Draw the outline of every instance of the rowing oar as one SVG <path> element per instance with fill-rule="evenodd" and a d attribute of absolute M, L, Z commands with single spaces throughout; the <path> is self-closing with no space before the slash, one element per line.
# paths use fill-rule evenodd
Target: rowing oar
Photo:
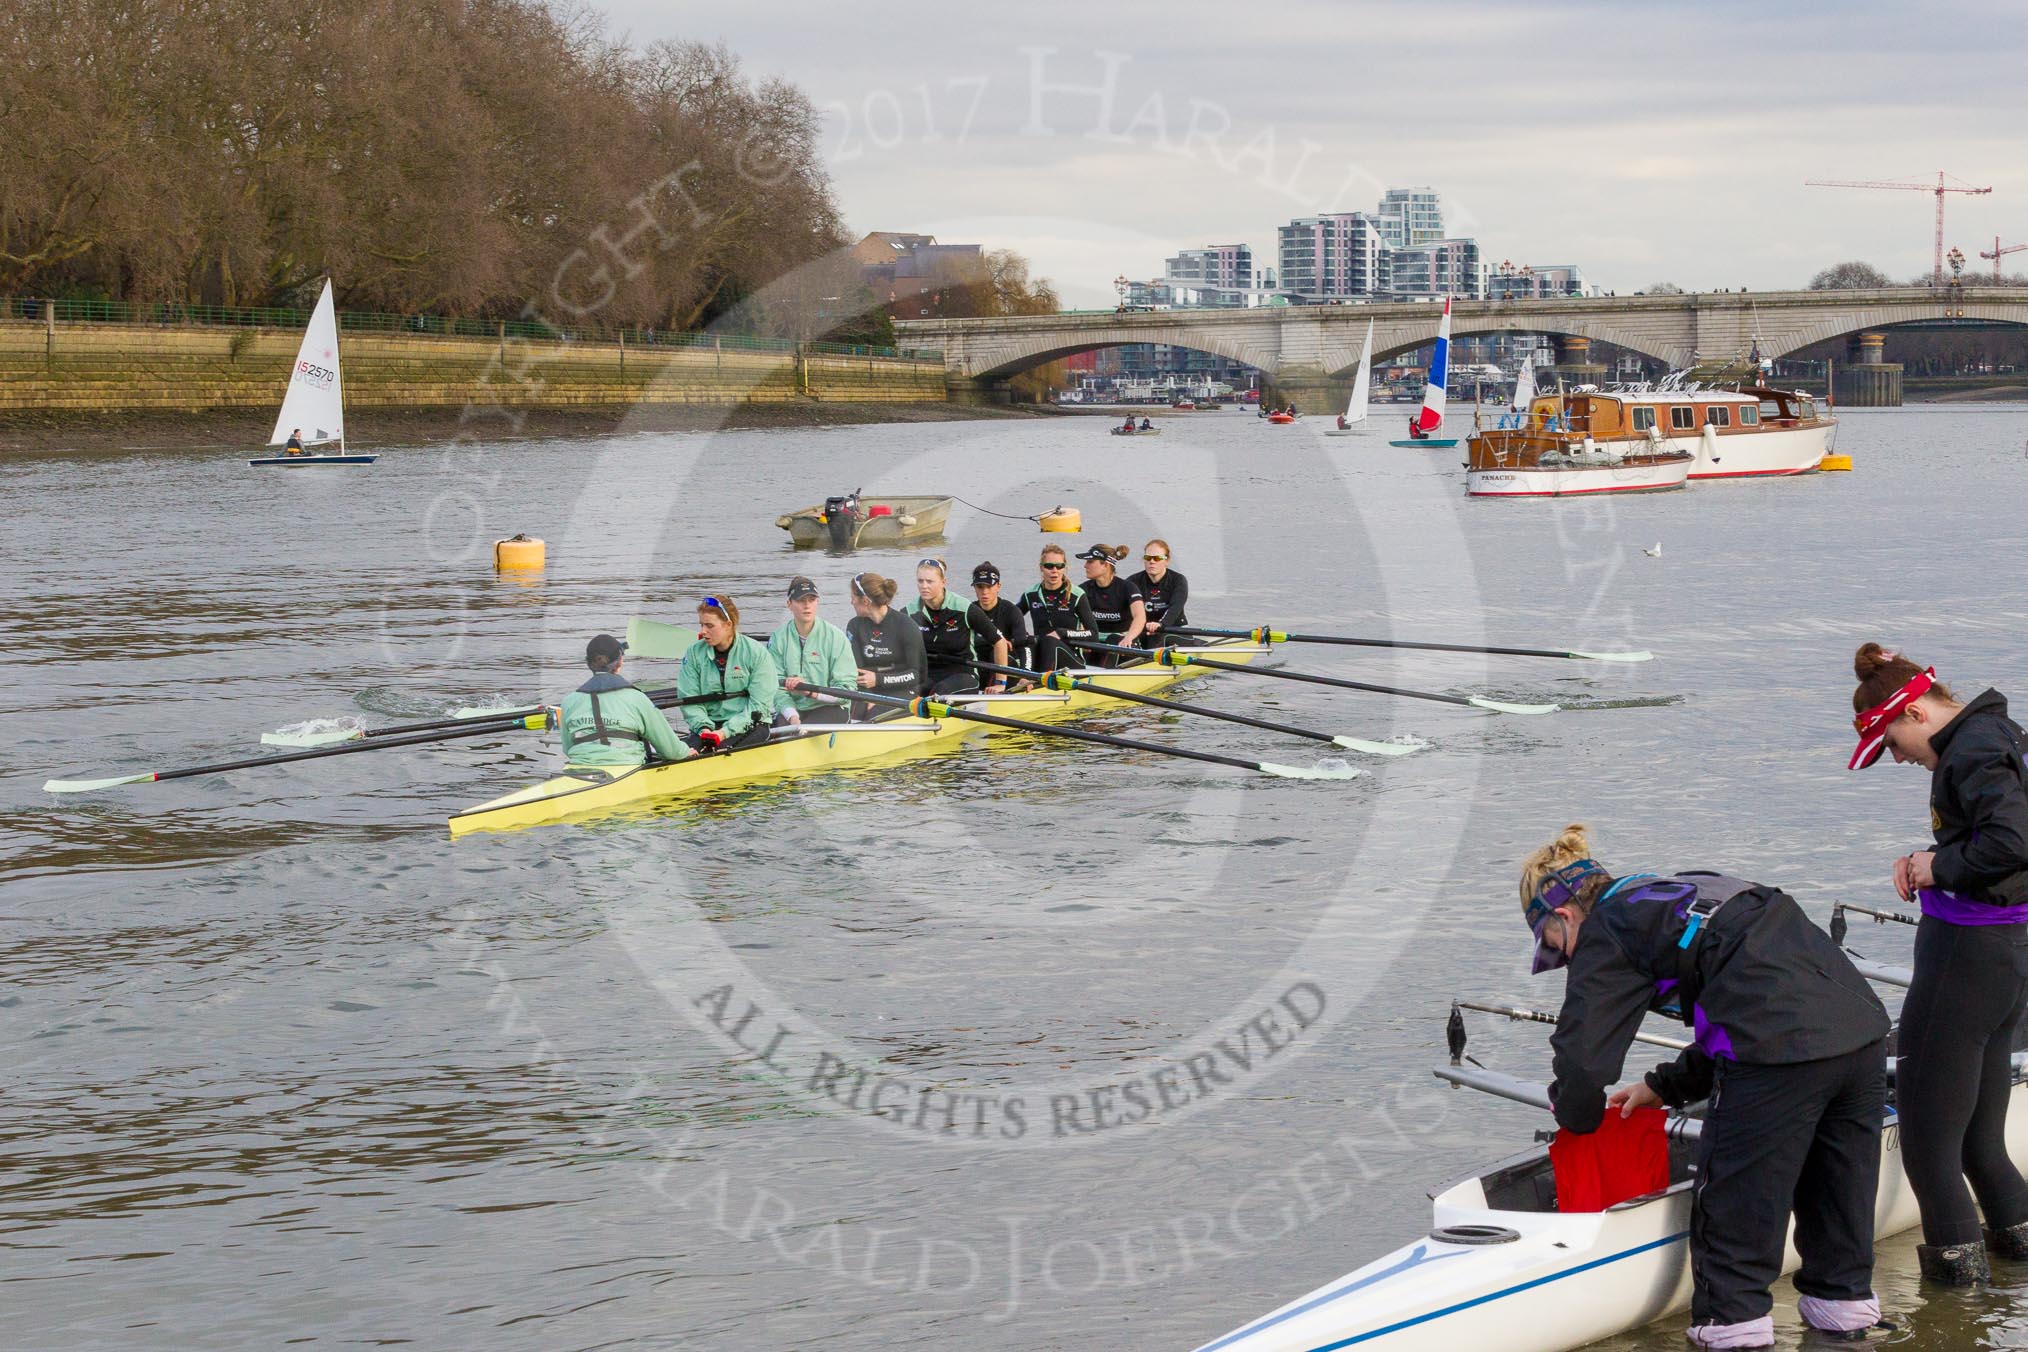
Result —
<path fill-rule="evenodd" d="M 360 740 L 339 745 L 222 763 L 90 780 L 49 780 L 43 785 L 44 791 L 54 793 L 89 792 L 121 785 L 183 778 L 356 753 L 393 747 L 429 744 L 490 731 L 508 731 L 524 727 L 540 731 L 548 726 L 548 710 L 519 721 L 505 719 L 486 721 L 484 726 L 455 728 L 422 733 L 402 738 L 371 741 Z"/>
<path fill-rule="evenodd" d="M 1508 714 L 1545 714 L 1557 711 L 1561 706 L 1554 704 L 1515 704 L 1473 696 L 1461 696 L 1352 681 L 1338 678 L 1230 663 L 1195 655 L 1190 649 L 1169 647 L 1148 650 L 1067 638 L 1066 643 L 1082 649 L 1132 656 L 1172 666 L 1188 665 L 1360 691 L 1408 697 Z"/>
<path fill-rule="evenodd" d="M 545 707 L 539 705 L 521 709 L 468 710 L 447 718 L 373 728 L 337 728 L 327 732 L 314 732 L 292 735 L 283 732 L 263 733 L 263 744 L 309 747 L 364 740 L 396 738 L 443 729 L 461 729 L 470 734 L 527 727 L 539 730 L 551 725 L 536 720 L 545 715 Z M 679 698 L 671 691 L 643 691 L 658 708 L 680 707 L 722 698 L 717 693 L 705 693 Z"/>
<path fill-rule="evenodd" d="M 1408 649 L 1478 654 L 1633 663 L 1653 660 L 1653 654 L 1645 650 L 1626 652 L 1599 652 L 1450 644 L 1284 632 L 1263 627 L 1249 630 L 1236 630 L 1178 626 L 1165 628 L 1164 632 L 1194 636 L 1249 639 L 1259 643 L 1308 643 L 1363 647 Z"/>
<path fill-rule="evenodd" d="M 1453 1008 L 1487 1013 L 1502 1016 L 1512 1020 L 1554 1025 L 1558 1023 L 1558 1016 L 1522 1007 L 1482 1003 L 1464 1000 L 1454 1000 Z M 1678 1039 L 1643 1032 L 1635 1032 L 1634 1040 L 1662 1048 L 1679 1051 L 1694 1044 L 1688 1040 Z"/>
<path fill-rule="evenodd" d="M 1196 715 L 1330 744 L 1352 751 L 1381 756 L 1398 756 L 1408 754 L 1425 746 L 1422 742 L 1394 743 L 1373 741 L 1329 733 L 1112 688 L 1065 672 L 1044 673 L 1022 668 L 975 661 L 967 664 L 977 669 L 1038 682 L 1047 689 L 1061 691 L 1081 691 L 1180 713 Z"/>
<path fill-rule="evenodd" d="M 1304 768 L 1173 747 L 1079 729 L 1008 718 L 925 698 L 912 699 L 806 684 L 801 691 L 900 709 L 919 717 L 931 719 L 953 718 L 985 725 L 1226 766 L 1282 778 L 1309 780 L 1344 780 L 1363 773 L 1349 765 L 1332 768 Z"/>

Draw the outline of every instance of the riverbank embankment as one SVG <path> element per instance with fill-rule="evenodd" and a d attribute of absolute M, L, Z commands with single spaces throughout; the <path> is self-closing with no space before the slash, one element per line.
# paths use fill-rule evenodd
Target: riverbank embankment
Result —
<path fill-rule="evenodd" d="M 347 331 L 341 338 L 349 439 L 362 443 L 437 440 L 463 432 L 486 437 L 610 432 L 631 429 L 847 424 L 908 418 L 965 416 L 947 404 L 943 366 L 935 356 L 825 350 L 826 345 L 771 345 L 728 336 L 686 335 L 683 345 Z M 51 444 L 128 445 L 246 444 L 265 440 L 300 342 L 300 332 L 276 329 L 30 321 L 0 324 L 0 448 L 28 449 Z"/>

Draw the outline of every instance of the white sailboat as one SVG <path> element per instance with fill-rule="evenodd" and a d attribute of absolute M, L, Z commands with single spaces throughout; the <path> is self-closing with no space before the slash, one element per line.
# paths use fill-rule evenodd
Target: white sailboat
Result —
<path fill-rule="evenodd" d="M 291 437 L 299 437 L 301 449 L 292 453 L 286 450 L 249 460 L 249 465 L 295 467 L 370 464 L 378 457 L 370 454 L 348 454 L 345 445 L 342 381 L 332 284 L 327 278 L 302 340 L 283 401 L 268 444 L 271 451 L 286 447 Z M 335 452 L 317 452 L 310 448 L 336 444 Z"/>
<path fill-rule="evenodd" d="M 1524 355 L 1519 365 L 1514 392 L 1510 401 L 1509 414 L 1515 416 L 1511 425 L 1518 428 L 1526 426 L 1529 410 L 1536 393 L 1532 355 Z M 1509 425 L 1503 417 L 1502 425 Z"/>
<path fill-rule="evenodd" d="M 1368 414 L 1370 378 L 1374 324 L 1369 320 L 1352 392 L 1345 413 L 1339 416 L 1336 429 L 1327 429 L 1326 434 L 1339 436 L 1360 434 L 1365 429 L 1361 426 Z"/>

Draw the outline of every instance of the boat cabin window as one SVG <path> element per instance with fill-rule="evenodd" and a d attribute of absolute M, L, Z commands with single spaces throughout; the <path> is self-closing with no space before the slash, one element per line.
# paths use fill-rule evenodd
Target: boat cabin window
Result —
<path fill-rule="evenodd" d="M 1739 422 L 1741 426 L 1757 426 L 1760 419 L 1760 411 L 1758 407 L 1753 405 L 1746 405 L 1739 408 Z"/>
<path fill-rule="evenodd" d="M 1798 416 L 1804 420 L 1811 420 L 1816 417 L 1813 400 L 1805 398 L 1800 401 L 1800 410 Z"/>
<path fill-rule="evenodd" d="M 1653 407 L 1643 406 L 1636 406 L 1632 411 L 1632 429 L 1637 432 L 1645 432 L 1654 429 L 1656 425 L 1656 411 Z"/>
<path fill-rule="evenodd" d="M 1723 406 L 1712 406 L 1707 409 L 1707 422 L 1713 427 L 1726 427 L 1730 425 L 1730 410 Z"/>
<path fill-rule="evenodd" d="M 1672 430 L 1695 430 L 1695 408 L 1690 406 L 1678 406 L 1670 408 Z"/>
<path fill-rule="evenodd" d="M 1764 419 L 1777 419 L 1792 416 L 1784 410 L 1783 403 L 1778 399 L 1768 398 L 1761 401 L 1759 407 L 1759 416 Z"/>

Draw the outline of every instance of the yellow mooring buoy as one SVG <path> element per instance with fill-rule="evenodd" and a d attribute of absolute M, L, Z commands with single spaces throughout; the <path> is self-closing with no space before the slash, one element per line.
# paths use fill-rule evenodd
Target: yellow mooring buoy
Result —
<path fill-rule="evenodd" d="M 1853 467 L 1852 455 L 1844 453 L 1830 453 L 1822 457 L 1818 467 L 1820 471 L 1851 471 Z"/>
<path fill-rule="evenodd" d="M 1068 533 L 1075 534 L 1081 532 L 1081 512 L 1077 509 L 1059 505 L 1053 511 L 1042 514 L 1038 519 L 1042 533 Z"/>
<path fill-rule="evenodd" d="M 495 570 L 539 570 L 545 566 L 546 546 L 542 539 L 518 534 L 514 537 L 497 541 L 494 548 Z"/>

